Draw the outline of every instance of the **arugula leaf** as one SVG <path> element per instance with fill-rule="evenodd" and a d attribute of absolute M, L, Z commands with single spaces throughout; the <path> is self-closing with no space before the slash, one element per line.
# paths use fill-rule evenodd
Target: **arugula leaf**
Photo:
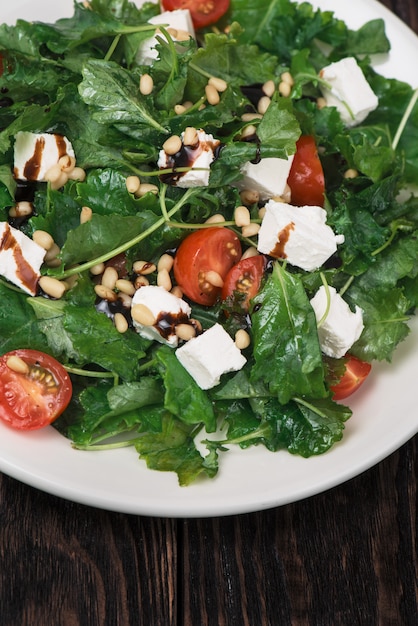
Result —
<path fill-rule="evenodd" d="M 281 404 L 285 404 L 295 395 L 320 398 L 326 395 L 323 379 L 324 373 L 315 317 L 301 280 L 297 275 L 287 272 L 277 261 L 264 286 L 254 299 L 251 313 L 255 363 L 251 373 L 251 381 L 256 383 L 262 380 L 268 387 L 271 393 L 276 395 Z"/>
<path fill-rule="evenodd" d="M 0 279 L 0 353 L 3 354 L 12 350 L 25 347 L 46 352 L 50 352 L 44 336 L 41 331 L 37 320 L 30 306 L 32 298 L 8 284 L 4 281 Z M 13 311 L 13 315 L 10 315 L 10 311 Z"/>

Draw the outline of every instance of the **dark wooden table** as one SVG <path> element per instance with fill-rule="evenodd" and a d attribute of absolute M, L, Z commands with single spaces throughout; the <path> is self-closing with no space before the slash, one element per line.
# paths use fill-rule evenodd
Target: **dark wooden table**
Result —
<path fill-rule="evenodd" d="M 393 455 L 362 475 L 330 491 L 303 501 L 268 511 L 223 518 L 185 520 L 149 518 L 108 512 L 69 502 L 36 490 L 4 475 L 0 479 L 0 626 L 7 626 L 223 626 L 304 626 L 414 626 L 418 625 L 417 492 L 417 435 Z M 392 10 L 418 33 L 418 0 L 382 0 Z"/>

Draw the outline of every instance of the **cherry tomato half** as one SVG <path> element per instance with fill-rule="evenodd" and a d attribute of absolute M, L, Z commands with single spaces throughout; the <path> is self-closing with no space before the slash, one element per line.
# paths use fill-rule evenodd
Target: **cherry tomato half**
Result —
<path fill-rule="evenodd" d="M 231 267 L 237 262 L 241 255 L 241 246 L 237 235 L 229 229 L 220 227 L 209 227 L 193 232 L 182 241 L 175 256 L 173 269 L 175 280 L 186 296 L 196 303 L 208 306 L 213 305 L 221 292 L 222 284 L 218 284 L 216 273 L 223 281 Z"/>
<path fill-rule="evenodd" d="M 291 203 L 298 206 L 310 205 L 323 207 L 324 202 L 325 183 L 322 165 L 318 155 L 317 147 L 313 136 L 301 136 L 296 144 L 296 151 L 287 182 L 291 190 Z"/>
<path fill-rule="evenodd" d="M 5 354 L 0 357 L 0 418 L 13 428 L 24 430 L 31 430 L 41 428 L 53 422 L 65 409 L 69 404 L 72 394 L 72 386 L 70 378 L 63 366 L 51 356 L 35 350 L 25 349 L 20 349 Z M 21 371 L 9 361 L 10 357 L 18 357 L 27 367 L 26 371 Z"/>
<path fill-rule="evenodd" d="M 169 11 L 180 9 L 189 9 L 194 26 L 197 29 L 202 28 L 215 23 L 227 12 L 230 4 L 230 0 L 162 0 L 161 4 L 164 10 Z"/>
<path fill-rule="evenodd" d="M 250 300 L 258 293 L 266 265 L 266 261 L 264 255 L 258 255 L 243 259 L 231 268 L 225 278 L 222 290 L 222 300 L 232 299 L 232 305 L 236 304 L 238 308 L 247 311 L 249 307 Z"/>
<path fill-rule="evenodd" d="M 330 388 L 333 393 L 333 399 L 337 401 L 346 398 L 356 391 L 363 383 L 371 371 L 371 364 L 361 360 L 351 355 L 348 355 L 345 372 L 339 382 Z"/>

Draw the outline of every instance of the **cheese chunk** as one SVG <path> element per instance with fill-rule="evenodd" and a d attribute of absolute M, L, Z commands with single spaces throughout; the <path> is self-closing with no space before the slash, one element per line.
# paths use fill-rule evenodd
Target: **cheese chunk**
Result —
<path fill-rule="evenodd" d="M 221 375 L 228 372 L 237 371 L 243 367 L 246 362 L 245 358 L 241 353 L 230 336 L 220 324 L 216 324 L 198 336 L 192 339 L 176 350 L 176 355 L 179 361 L 202 389 L 209 389 L 219 384 Z"/>
<path fill-rule="evenodd" d="M 320 85 L 320 88 L 328 106 L 333 106 L 337 108 L 340 114 L 342 121 L 349 127 L 354 126 L 362 122 L 367 117 L 369 113 L 377 108 L 378 104 L 378 99 L 371 88 L 355 58 L 353 57 L 348 57 L 323 68 L 320 72 L 320 76 L 329 86 Z"/>
<path fill-rule="evenodd" d="M 12 227 L 6 222 L 0 222 L 0 274 L 5 278 L 31 295 L 36 295 L 38 282 L 40 277 L 40 269 L 47 251 L 22 232 Z"/>
<path fill-rule="evenodd" d="M 148 20 L 148 23 L 155 25 L 163 25 L 174 30 L 181 31 L 184 37 L 187 32 L 195 40 L 195 32 L 189 9 L 179 9 L 172 11 L 167 11 L 155 16 Z M 141 65 L 151 65 L 158 57 L 158 53 L 156 49 L 158 42 L 158 38 L 154 35 L 144 41 L 139 48 L 136 58 L 137 63 Z M 172 39 L 176 40 L 175 35 Z"/>
<path fill-rule="evenodd" d="M 267 158 L 261 159 L 259 163 L 255 163 L 247 162 L 242 166 L 241 171 L 243 178 L 237 182 L 236 187 L 241 190 L 250 189 L 259 192 L 260 200 L 265 201 L 276 196 L 283 196 L 286 189 L 287 181 L 293 160 L 294 155 L 290 155 L 288 159 L 276 158 Z"/>
<path fill-rule="evenodd" d="M 362 310 L 357 306 L 354 313 L 343 298 L 336 291 L 334 287 L 328 287 L 330 301 L 329 308 L 325 318 L 318 328 L 318 333 L 321 350 L 327 355 L 334 358 L 342 358 L 352 346 L 360 337 L 364 327 Z M 322 285 L 310 302 L 314 310 L 317 322 L 321 321 L 328 307 L 327 289 Z"/>
<path fill-rule="evenodd" d="M 61 157 L 67 154 L 73 157 L 75 156 L 73 148 L 71 144 L 67 138 L 61 135 L 48 133 L 34 133 L 23 131 L 19 131 L 15 137 L 14 154 L 14 176 L 16 180 L 45 181 L 45 173 L 54 165 L 56 165 Z"/>
<path fill-rule="evenodd" d="M 135 293 L 132 300 L 132 307 L 136 304 L 143 304 L 151 311 L 155 318 L 155 323 L 151 326 L 144 325 L 133 320 L 134 327 L 141 336 L 147 339 L 157 341 L 175 347 L 178 345 L 178 340 L 175 330 L 175 325 L 188 323 L 191 312 L 191 308 L 183 299 L 179 298 L 162 287 L 158 286 L 151 285 L 140 287 Z"/>
<path fill-rule="evenodd" d="M 336 252 L 337 245 L 344 242 L 344 235 L 335 235 L 331 227 L 326 224 L 326 211 L 320 207 L 314 206 L 295 206 L 270 200 L 265 206 L 266 210 L 258 235 L 258 251 L 276 258 L 287 259 L 291 264 L 307 271 L 312 271 L 319 268 L 326 260 Z"/>
<path fill-rule="evenodd" d="M 220 141 L 214 138 L 212 134 L 206 134 L 201 128 L 197 132 L 198 142 L 192 146 L 186 146 L 182 145 L 180 152 L 175 155 L 169 155 L 162 149 L 159 154 L 158 165 L 159 169 L 169 169 L 173 168 L 174 172 L 164 177 L 164 181 L 182 188 L 201 187 L 208 186 L 210 175 L 210 167 L 215 158 L 215 151 L 220 146 Z M 184 172 L 175 172 L 176 166 L 190 167 L 194 169 Z M 181 136 L 182 141 L 184 137 L 184 131 Z"/>

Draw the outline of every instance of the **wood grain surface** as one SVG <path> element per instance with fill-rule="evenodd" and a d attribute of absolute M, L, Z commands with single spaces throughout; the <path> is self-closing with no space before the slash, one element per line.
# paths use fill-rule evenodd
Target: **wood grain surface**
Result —
<path fill-rule="evenodd" d="M 417 490 L 417 436 L 390 457 L 360 476 L 327 492 L 297 503 L 262 512 L 222 518 L 180 520 L 151 518 L 107 512 L 66 501 L 36 490 L 0 474 L 0 626 L 364 626 L 414 626 L 418 625 Z M 384 0 L 384 4 L 418 32 L 418 0 Z"/>

